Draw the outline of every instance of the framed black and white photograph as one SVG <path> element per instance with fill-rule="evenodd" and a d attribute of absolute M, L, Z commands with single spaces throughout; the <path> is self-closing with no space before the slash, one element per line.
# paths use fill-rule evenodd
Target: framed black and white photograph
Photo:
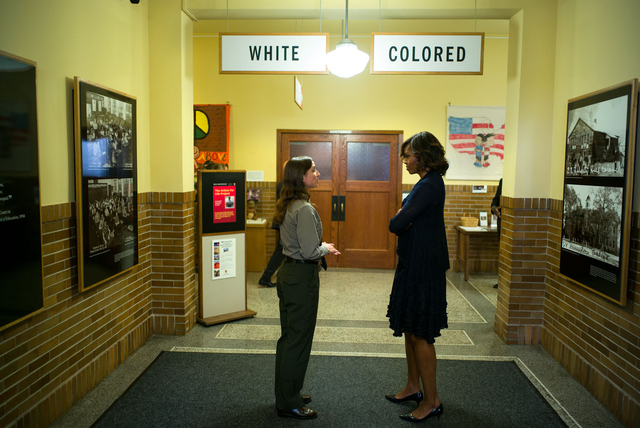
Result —
<path fill-rule="evenodd" d="M 635 79 L 616 86 L 570 100 L 568 104 L 564 183 L 563 212 L 560 263 L 560 273 L 576 283 L 621 305 L 625 305 L 629 258 L 630 232 L 636 142 L 638 83 Z"/>
<path fill-rule="evenodd" d="M 75 157 L 76 167 L 76 197 L 78 268 L 78 284 L 80 291 L 94 287 L 135 266 L 138 262 L 137 166 L 136 159 L 137 136 L 136 129 L 136 98 L 75 77 L 74 106 Z"/>

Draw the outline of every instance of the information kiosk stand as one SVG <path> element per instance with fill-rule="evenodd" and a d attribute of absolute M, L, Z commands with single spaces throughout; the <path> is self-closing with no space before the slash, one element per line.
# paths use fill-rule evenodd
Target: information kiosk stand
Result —
<path fill-rule="evenodd" d="M 245 224 L 246 212 L 246 171 L 228 171 L 204 170 L 198 172 L 198 212 L 199 278 L 199 289 L 200 297 L 198 322 L 205 325 L 211 325 L 255 316 L 257 312 L 247 309 L 246 270 Z"/>

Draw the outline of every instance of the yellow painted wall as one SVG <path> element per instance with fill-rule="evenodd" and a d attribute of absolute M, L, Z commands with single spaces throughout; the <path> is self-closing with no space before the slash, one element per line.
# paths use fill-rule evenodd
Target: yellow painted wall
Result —
<path fill-rule="evenodd" d="M 41 202 L 42 206 L 75 201 L 73 118 L 72 92 L 74 75 L 81 77 L 135 97 L 138 104 L 138 189 L 142 192 L 149 191 L 149 115 L 147 78 L 148 74 L 148 47 L 147 8 L 146 1 L 134 6 L 128 1 L 68 0 L 44 1 L 36 0 L 2 1 L 0 8 L 0 50 L 37 62 L 37 93 Z"/>
<path fill-rule="evenodd" d="M 301 79 L 304 97 L 304 110 L 300 110 L 293 100 L 293 76 L 263 75 L 219 75 L 219 43 L 218 32 L 226 32 L 226 21 L 197 22 L 194 27 L 194 104 L 231 104 L 230 165 L 232 169 L 264 170 L 266 181 L 276 181 L 276 129 L 316 129 L 403 130 L 405 138 L 425 129 L 435 134 L 444 145 L 446 134 L 446 105 L 506 105 L 507 46 L 508 22 L 503 20 L 478 22 L 477 31 L 486 31 L 484 72 L 483 76 L 426 76 L 371 75 L 368 71 L 349 79 L 342 79 L 332 75 L 304 75 Z M 410 21 L 384 21 L 382 31 L 387 32 L 399 31 L 414 32 L 474 31 L 474 20 L 458 20 Z M 320 28 L 317 21 L 233 21 L 228 29 L 232 32 L 262 32 L 293 31 L 318 32 Z M 349 23 L 349 36 L 361 50 L 370 53 L 371 33 L 379 30 L 379 21 L 356 21 Z M 321 30 L 340 35 L 340 23 L 323 22 Z M 411 183 L 418 180 L 404 172 L 403 182 Z M 330 38 L 330 50 L 340 41 L 340 36 Z"/>
<path fill-rule="evenodd" d="M 637 44 L 640 39 L 640 26 L 637 21 L 640 16 L 640 3 L 636 0 L 616 0 L 612 2 L 603 2 L 599 0 L 564 0 L 559 2 L 558 10 L 557 55 L 555 73 L 555 84 L 553 138 L 554 142 L 552 156 L 551 197 L 555 199 L 563 199 L 564 155 L 566 140 L 567 100 L 625 82 L 633 78 L 640 78 L 640 61 Z M 636 181 L 636 188 L 640 188 L 640 183 Z M 637 201 L 634 210 L 639 210 Z"/>
<path fill-rule="evenodd" d="M 503 176 L 503 195 L 519 198 L 545 198 L 549 196 L 550 183 L 555 57 L 555 45 L 557 2 L 553 0 L 541 0 L 533 4 L 529 4 L 511 18 L 506 127 L 505 140 L 509 142 L 505 149 L 505 161 L 506 167 Z"/>
<path fill-rule="evenodd" d="M 193 120 L 192 116 L 193 92 L 191 80 L 192 70 L 192 21 L 181 12 L 181 2 L 174 0 L 155 0 L 149 10 L 149 37 L 150 41 L 149 58 L 150 113 L 151 165 L 151 188 L 155 191 L 163 191 L 180 192 L 193 190 L 193 147 Z"/>
<path fill-rule="evenodd" d="M 181 81 L 182 89 L 181 117 L 182 129 L 181 160 L 180 165 L 182 188 L 183 191 L 191 191 L 193 187 L 193 140 L 194 136 L 193 97 L 193 21 L 186 15 L 181 13 L 182 35 L 182 46 L 181 51 L 182 77 Z"/>
<path fill-rule="evenodd" d="M 345 81 L 334 76 L 303 76 L 305 110 L 301 111 L 293 102 L 293 76 L 243 76 L 218 74 L 218 37 L 199 37 L 226 31 L 226 21 L 201 21 L 195 24 L 193 44 L 193 102 L 189 98 L 189 25 L 184 15 L 170 17 L 175 23 L 173 47 L 177 53 L 175 70 L 168 91 L 173 93 L 166 102 L 177 106 L 169 117 L 182 117 L 175 130 L 155 134 L 161 139 L 170 138 L 169 148 L 178 145 L 176 150 L 153 149 L 150 118 L 165 124 L 166 109 L 158 107 L 157 114 L 150 115 L 150 99 L 164 96 L 150 90 L 150 84 L 166 85 L 157 68 L 149 66 L 149 3 L 134 5 L 126 1 L 60 0 L 53 2 L 26 0 L 2 3 L 0 17 L 0 49 L 38 63 L 38 112 L 42 206 L 75 200 L 72 86 L 76 75 L 138 98 L 138 188 L 140 192 L 185 190 L 189 188 L 191 153 L 185 140 L 191 138 L 189 111 L 181 108 L 191 103 L 232 103 L 231 168 L 265 171 L 265 180 L 275 181 L 276 129 L 387 129 L 404 131 L 405 137 L 426 128 L 444 141 L 446 104 L 508 105 L 508 86 L 514 84 L 525 101 L 507 110 L 507 136 L 522 140 L 524 136 L 550 132 L 551 145 L 531 146 L 523 153 L 518 141 L 513 163 L 505 162 L 505 178 L 523 169 L 530 158 L 527 175 L 517 177 L 520 188 L 505 183 L 505 195 L 562 198 L 562 187 L 567 99 L 610 86 L 640 75 L 640 58 L 633 54 L 640 28 L 635 22 L 640 6 L 636 0 L 615 0 L 615 7 L 597 0 L 515 1 L 508 4 L 494 0 L 495 6 L 521 8 L 521 16 L 507 20 L 478 20 L 477 31 L 486 31 L 485 76 L 371 76 L 367 72 Z M 554 52 L 551 108 L 545 109 L 546 100 L 539 102 L 538 85 L 520 82 L 521 64 L 532 53 Z M 382 21 L 382 31 L 474 31 L 474 20 Z M 258 21 L 231 21 L 229 31 L 321 31 L 318 20 Z M 547 11 L 557 9 L 557 22 L 552 32 L 539 29 L 521 46 L 512 39 L 519 29 L 513 27 L 519 19 L 525 28 L 533 14 L 537 23 L 543 22 Z M 370 33 L 379 31 L 379 21 L 350 21 L 350 37 L 366 52 L 370 51 Z M 331 49 L 339 42 L 340 21 L 322 21 L 322 31 L 331 32 Z M 541 65 L 536 63 L 526 67 L 532 83 Z M 172 171 L 171 160 L 179 159 L 178 172 Z M 543 76 L 542 86 L 550 86 L 549 77 Z M 403 182 L 413 182 L 415 177 L 403 176 Z M 542 96 L 548 98 L 548 88 Z"/>

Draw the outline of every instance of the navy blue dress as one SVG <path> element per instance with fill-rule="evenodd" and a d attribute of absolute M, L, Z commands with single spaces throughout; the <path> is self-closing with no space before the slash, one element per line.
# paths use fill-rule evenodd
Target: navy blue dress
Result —
<path fill-rule="evenodd" d="M 395 275 L 387 313 L 394 336 L 402 336 L 402 332 L 410 332 L 433 343 L 440 334 L 440 329 L 447 328 L 446 271 L 450 268 L 444 216 L 445 189 L 443 180 L 439 173 L 431 170 L 417 183 L 402 204 L 402 210 L 390 220 L 389 231 L 398 235 L 398 264 Z"/>

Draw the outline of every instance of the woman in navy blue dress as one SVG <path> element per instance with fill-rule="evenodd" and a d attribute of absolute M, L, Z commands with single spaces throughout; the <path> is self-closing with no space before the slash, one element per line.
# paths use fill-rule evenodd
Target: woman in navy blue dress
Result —
<path fill-rule="evenodd" d="M 421 178 L 403 202 L 402 207 L 390 221 L 389 230 L 398 236 L 398 263 L 387 313 L 394 336 L 404 336 L 408 370 L 407 384 L 399 393 L 385 396 L 392 402 L 414 401 L 420 405 L 414 412 L 399 417 L 414 422 L 423 421 L 434 416 L 438 417 L 444 412 L 436 388 L 436 365 L 435 338 L 441 335 L 440 330 L 447 327 L 446 272 L 450 268 L 444 217 L 445 189 L 442 176 L 449 166 L 444 154 L 444 149 L 436 137 L 427 132 L 421 132 L 407 139 L 402 146 L 402 160 L 410 174 L 418 174 Z M 422 379 L 423 392 L 419 386 Z"/>

